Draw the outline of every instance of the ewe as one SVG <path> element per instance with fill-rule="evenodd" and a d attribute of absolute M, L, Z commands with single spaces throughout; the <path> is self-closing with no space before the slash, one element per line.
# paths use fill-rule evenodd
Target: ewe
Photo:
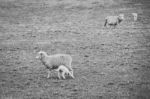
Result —
<path fill-rule="evenodd" d="M 117 25 L 123 21 L 124 19 L 124 14 L 119 14 L 119 16 L 108 16 L 105 18 L 105 22 L 104 26 L 109 25 L 110 26 L 114 26 L 115 29 L 116 25 Z"/>
<path fill-rule="evenodd" d="M 49 55 L 45 52 L 44 51 L 40 51 L 39 53 L 38 51 L 38 56 L 36 58 L 41 60 L 41 61 L 46 68 L 50 70 L 48 70 L 48 74 L 47 78 L 51 77 L 50 76 L 50 74 L 51 70 L 58 69 L 58 67 L 62 65 L 66 66 L 67 69 L 68 67 L 68 69 L 71 73 L 73 76 L 73 70 L 71 65 L 72 61 L 72 57 L 70 55 L 66 54 L 61 54 Z"/>
<path fill-rule="evenodd" d="M 70 75 L 73 79 L 74 77 L 70 71 L 68 69 L 68 67 L 67 69 L 64 65 L 60 65 L 56 71 L 58 72 L 58 77 L 60 80 L 62 75 L 63 79 L 65 79 L 65 75 Z M 61 73 L 61 77 L 60 75 Z"/>

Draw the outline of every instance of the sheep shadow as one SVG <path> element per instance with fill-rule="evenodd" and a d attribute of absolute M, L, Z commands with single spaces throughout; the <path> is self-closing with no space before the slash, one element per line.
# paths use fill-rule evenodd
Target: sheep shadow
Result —
<path fill-rule="evenodd" d="M 49 78 L 45 78 L 47 79 L 56 80 L 69 80 L 74 79 L 68 76 L 66 76 L 66 79 L 60 78 L 62 79 L 60 79 L 56 76 L 52 76 Z"/>

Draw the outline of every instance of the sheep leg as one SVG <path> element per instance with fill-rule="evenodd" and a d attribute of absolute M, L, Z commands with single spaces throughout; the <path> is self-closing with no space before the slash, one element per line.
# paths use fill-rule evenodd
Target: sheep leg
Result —
<path fill-rule="evenodd" d="M 104 26 L 105 28 L 107 24 L 107 20 L 105 20 Z"/>
<path fill-rule="evenodd" d="M 58 78 L 61 79 L 60 74 L 60 72 L 58 72 Z"/>
<path fill-rule="evenodd" d="M 63 79 L 65 79 L 65 72 L 63 72 L 62 75 Z"/>
<path fill-rule="evenodd" d="M 73 71 L 72 69 L 71 74 L 72 78 L 74 78 Z"/>
<path fill-rule="evenodd" d="M 47 78 L 51 77 L 50 76 L 50 71 L 48 69 L 48 74 Z"/>

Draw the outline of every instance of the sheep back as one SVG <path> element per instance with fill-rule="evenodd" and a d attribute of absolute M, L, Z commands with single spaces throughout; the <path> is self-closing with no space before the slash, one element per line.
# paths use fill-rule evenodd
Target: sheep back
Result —
<path fill-rule="evenodd" d="M 49 58 L 48 62 L 49 66 L 55 69 L 56 68 L 57 68 L 61 65 L 68 66 L 66 67 L 71 67 L 72 59 L 73 58 L 69 55 L 65 54 L 58 54 L 54 55 L 49 56 L 48 60 Z"/>

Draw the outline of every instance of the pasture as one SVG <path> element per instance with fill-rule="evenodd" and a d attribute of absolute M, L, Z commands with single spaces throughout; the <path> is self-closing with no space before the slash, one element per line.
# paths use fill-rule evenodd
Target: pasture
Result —
<path fill-rule="evenodd" d="M 150 0 L 75 0 L 0 0 L 0 99 L 150 99 L 150 27 Z M 74 71 L 74 79 L 69 78 L 65 80 L 59 80 L 57 76 L 57 72 L 53 72 L 49 79 L 47 79 L 47 72 L 41 62 L 35 58 L 39 50 L 43 50 L 50 54 L 63 53 L 70 54 L 73 58 L 72 66 Z M 124 12 L 125 16 L 125 20 L 115 28 L 104 27 L 104 20 L 107 15 L 117 15 Z M 138 20 L 134 21 L 131 13 L 135 13 L 138 13 Z"/>

